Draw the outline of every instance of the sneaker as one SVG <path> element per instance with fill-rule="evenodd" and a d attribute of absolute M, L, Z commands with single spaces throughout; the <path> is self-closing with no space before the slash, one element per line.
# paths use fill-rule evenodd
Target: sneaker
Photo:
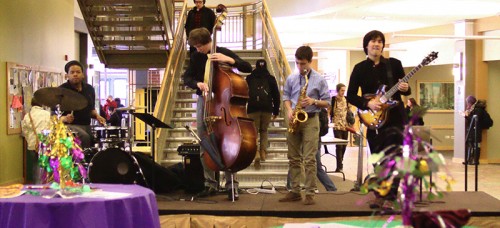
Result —
<path fill-rule="evenodd" d="M 201 192 L 199 192 L 196 196 L 196 197 L 200 198 L 209 197 L 207 196 L 212 196 L 216 195 L 217 191 L 217 190 L 211 187 L 205 187 L 205 189 Z"/>
<path fill-rule="evenodd" d="M 315 203 L 314 199 L 314 195 L 306 195 L 305 202 L 304 200 L 304 205 L 314 205 Z"/>
<path fill-rule="evenodd" d="M 287 202 L 300 201 L 302 198 L 300 193 L 288 192 L 283 198 L 279 199 L 279 202 Z"/>
<path fill-rule="evenodd" d="M 226 192 L 228 192 L 228 199 L 232 201 L 233 200 L 233 196 L 232 194 L 234 191 L 234 200 L 238 200 L 239 198 L 239 194 L 237 189 L 230 189 Z"/>
<path fill-rule="evenodd" d="M 254 164 L 255 169 L 260 169 L 261 167 L 261 165 L 260 160 L 255 159 Z"/>

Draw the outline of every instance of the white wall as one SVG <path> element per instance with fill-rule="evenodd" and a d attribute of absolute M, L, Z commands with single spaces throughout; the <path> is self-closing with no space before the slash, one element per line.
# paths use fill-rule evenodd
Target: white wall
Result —
<path fill-rule="evenodd" d="M 391 44 L 391 48 L 396 49 L 404 49 L 407 51 L 391 51 L 390 56 L 401 60 L 404 67 L 415 66 L 421 63 L 424 57 L 433 51 L 439 52 L 438 57 L 434 62 L 428 65 L 439 65 L 452 64 L 454 63 L 455 49 L 455 45 L 456 41 L 453 39 L 430 39 L 424 40 L 407 42 L 401 43 Z"/>
<path fill-rule="evenodd" d="M 484 40 L 484 42 L 483 57 L 484 61 L 489 61 L 500 60 L 500 39 L 495 39 L 497 40 Z M 485 32 L 483 36 L 499 36 L 500 38 L 500 30 L 496 30 L 494 31 Z"/>

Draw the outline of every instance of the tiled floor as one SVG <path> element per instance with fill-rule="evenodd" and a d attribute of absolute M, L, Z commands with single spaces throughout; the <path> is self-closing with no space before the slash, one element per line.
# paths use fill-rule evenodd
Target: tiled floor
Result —
<path fill-rule="evenodd" d="M 500 164 L 480 164 L 478 167 L 478 191 L 483 191 L 500 200 Z M 357 174 L 358 152 L 358 147 L 348 147 L 346 153 L 344 160 L 344 172 L 346 176 L 346 182 L 343 182 L 340 174 L 330 174 L 336 185 L 339 191 L 349 191 L 353 186 L 352 182 L 356 180 Z M 454 178 L 455 182 L 452 186 L 452 191 L 465 191 L 465 166 L 460 163 L 453 163 L 451 159 L 453 156 L 453 151 L 444 151 L 446 152 L 441 152 L 446 159 L 448 172 Z M 475 186 L 474 182 L 475 176 L 475 166 L 468 166 L 468 180 L 467 191 L 475 191 Z M 322 158 L 322 164 L 327 166 L 327 170 L 335 170 L 336 166 L 336 162 L 335 157 L 328 155 L 324 155 Z M 363 161 L 363 178 L 367 175 L 368 171 L 373 172 L 372 165 L 367 165 L 366 152 L 365 148 L 364 153 L 365 155 Z M 329 152 L 335 154 L 335 146 L 329 146 L 328 148 Z M 444 182 L 436 182 L 438 186 L 443 188 L 445 187 Z M 324 189 L 319 182 L 318 185 L 320 191 L 324 191 Z M 436 181 L 435 175 L 432 180 Z"/>

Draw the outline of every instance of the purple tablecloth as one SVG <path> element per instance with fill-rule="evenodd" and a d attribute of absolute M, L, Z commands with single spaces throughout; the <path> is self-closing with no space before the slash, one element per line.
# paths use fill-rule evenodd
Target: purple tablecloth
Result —
<path fill-rule="evenodd" d="M 40 196 L 26 195 L 8 199 L 0 199 L 0 227 L 4 228 L 9 227 L 17 228 L 22 227 L 69 227 L 73 228 L 82 227 L 117 227 L 124 228 L 128 227 L 132 228 L 141 227 L 160 227 L 158 210 L 155 195 L 152 191 L 146 188 L 136 185 L 104 184 L 92 184 L 89 186 L 101 189 L 107 192 L 131 193 L 131 195 L 125 197 L 114 199 L 92 198 L 75 198 L 67 199 L 57 198 L 47 199 Z"/>

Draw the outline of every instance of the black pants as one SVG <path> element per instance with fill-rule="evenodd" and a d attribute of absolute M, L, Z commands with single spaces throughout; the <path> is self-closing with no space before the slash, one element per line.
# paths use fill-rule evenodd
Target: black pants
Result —
<path fill-rule="evenodd" d="M 367 137 L 371 154 L 379 153 L 385 149 L 389 146 L 394 145 L 402 145 L 403 139 L 402 129 L 394 127 L 386 127 L 388 128 L 379 129 L 378 133 L 374 130 L 367 130 Z M 398 190 L 400 182 L 400 178 L 394 178 L 391 187 L 391 189 L 387 195 L 382 198 L 389 200 L 395 200 L 397 197 Z M 395 153 L 399 153 L 401 151 L 392 149 L 385 152 L 385 156 L 395 155 Z M 377 197 L 383 197 L 377 194 L 376 193 Z M 385 165 L 384 163 L 379 165 Z M 376 164 L 373 165 L 376 166 Z"/>
<path fill-rule="evenodd" d="M 345 153 L 346 149 L 346 145 L 336 145 L 336 155 L 337 165 L 337 169 L 343 169 L 343 160 Z M 347 141 L 348 136 L 348 132 L 346 131 L 338 130 L 334 130 L 334 136 L 335 138 L 346 139 Z"/>

